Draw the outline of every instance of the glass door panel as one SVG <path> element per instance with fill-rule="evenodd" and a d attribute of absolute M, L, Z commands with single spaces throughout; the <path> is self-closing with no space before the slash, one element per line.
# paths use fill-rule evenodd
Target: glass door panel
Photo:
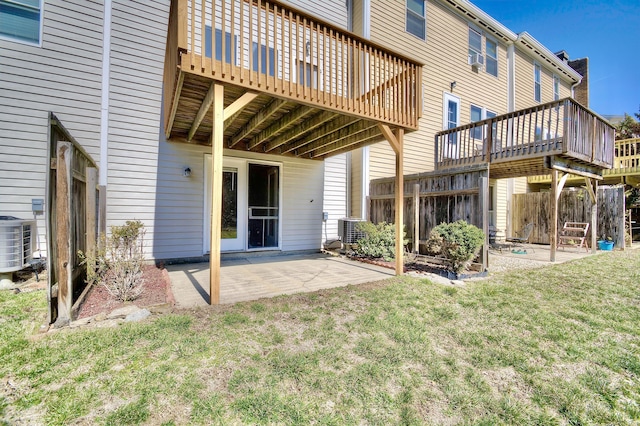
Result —
<path fill-rule="evenodd" d="M 277 248 L 279 244 L 279 207 L 280 199 L 279 166 L 274 165 L 256 164 L 249 163 L 248 168 L 248 228 L 247 243 L 249 249 L 266 248 Z"/>

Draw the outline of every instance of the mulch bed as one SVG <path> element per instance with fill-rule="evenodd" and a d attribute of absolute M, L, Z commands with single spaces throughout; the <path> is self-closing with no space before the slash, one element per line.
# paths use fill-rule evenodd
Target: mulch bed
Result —
<path fill-rule="evenodd" d="M 159 268 L 153 265 L 145 265 L 143 271 L 143 277 L 144 281 L 142 294 L 138 298 L 126 304 L 134 304 L 139 307 L 145 307 L 164 304 L 173 304 L 173 300 L 168 273 L 165 268 Z M 93 316 L 103 312 L 107 313 L 125 305 L 125 303 L 117 301 L 112 297 L 104 286 L 100 285 L 95 285 L 88 293 L 78 312 L 77 319 Z"/>

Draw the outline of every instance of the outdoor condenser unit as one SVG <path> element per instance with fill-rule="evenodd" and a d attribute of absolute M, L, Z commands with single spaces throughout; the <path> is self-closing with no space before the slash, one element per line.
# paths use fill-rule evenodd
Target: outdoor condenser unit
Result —
<path fill-rule="evenodd" d="M 358 218 L 343 218 L 338 220 L 338 234 L 344 244 L 355 244 L 359 238 L 364 237 L 364 234 L 356 229 L 356 225 L 360 222 L 363 222 L 363 220 Z"/>
<path fill-rule="evenodd" d="M 0 216 L 0 275 L 13 272 L 18 271 L 29 265 L 35 248 L 35 221 L 31 220 L 24 220 L 9 216 Z"/>

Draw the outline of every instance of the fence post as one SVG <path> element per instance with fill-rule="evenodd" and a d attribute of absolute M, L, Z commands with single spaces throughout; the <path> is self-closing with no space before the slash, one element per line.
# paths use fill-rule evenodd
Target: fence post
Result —
<path fill-rule="evenodd" d="M 552 169 L 551 173 L 552 175 L 552 181 L 550 195 L 551 212 L 550 217 L 550 261 L 555 262 L 556 258 L 557 238 L 557 234 L 558 228 L 557 224 L 558 218 L 558 200 L 559 196 L 558 189 L 558 170 Z"/>
<path fill-rule="evenodd" d="M 56 226 L 57 268 L 58 289 L 57 293 L 58 305 L 58 317 L 55 323 L 56 327 L 66 326 L 71 320 L 72 296 L 73 292 L 71 269 L 71 220 L 72 168 L 73 146 L 71 142 L 59 141 L 56 148 Z"/>

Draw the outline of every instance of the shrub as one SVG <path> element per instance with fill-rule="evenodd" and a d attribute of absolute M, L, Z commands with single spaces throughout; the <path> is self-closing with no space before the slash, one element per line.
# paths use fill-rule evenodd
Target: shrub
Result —
<path fill-rule="evenodd" d="M 395 256 L 395 225 L 382 222 L 378 224 L 374 224 L 370 222 L 361 222 L 356 225 L 356 229 L 365 236 L 357 240 L 357 247 L 353 250 L 359 255 L 372 258 L 382 258 L 387 261 L 392 260 Z"/>
<path fill-rule="evenodd" d="M 460 272 L 465 269 L 468 264 L 477 254 L 485 239 L 484 233 L 477 227 L 461 220 L 453 223 L 443 223 L 432 229 L 427 245 L 430 254 L 441 254 L 452 262 L 451 269 L 455 272 Z"/>
<path fill-rule="evenodd" d="M 91 285 L 98 284 L 103 284 L 111 296 L 120 301 L 131 301 L 138 297 L 143 289 L 142 267 L 144 263 L 143 245 L 144 225 L 139 221 L 127 221 L 125 225 L 119 226 L 112 226 L 109 238 L 101 234 L 97 248 L 86 253 L 79 252 L 80 257 L 87 266 L 87 284 Z"/>

